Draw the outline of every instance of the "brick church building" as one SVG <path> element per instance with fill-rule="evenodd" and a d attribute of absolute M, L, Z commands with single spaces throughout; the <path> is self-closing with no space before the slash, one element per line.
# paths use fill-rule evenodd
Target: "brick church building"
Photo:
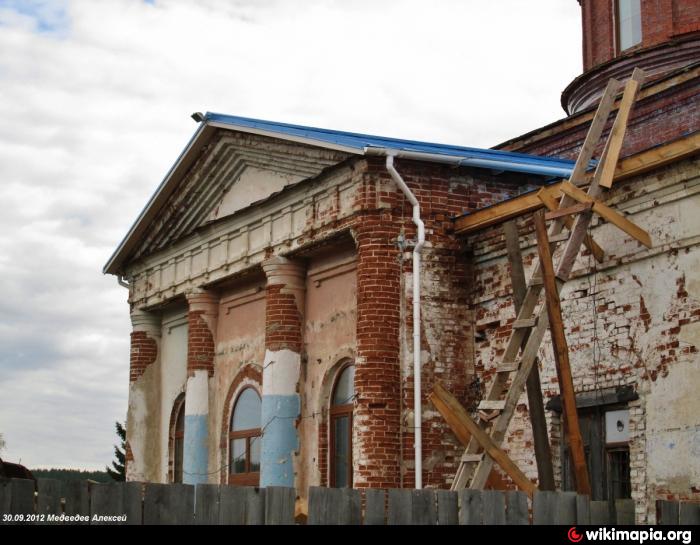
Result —
<path fill-rule="evenodd" d="M 562 294 L 563 312 L 594 499 L 634 497 L 638 522 L 653 522 L 655 498 L 700 499 L 700 218 L 700 113 L 700 5 L 692 0 L 582 0 L 584 72 L 563 91 L 562 104 L 568 117 L 487 150 L 379 137 L 208 113 L 198 117 L 199 127 L 103 270 L 128 288 L 132 325 L 127 440 L 127 479 L 141 481 L 293 486 L 303 498 L 309 486 L 415 487 L 418 461 L 422 486 L 449 488 L 464 448 L 426 397 L 438 380 L 474 414 L 510 334 L 514 314 L 502 225 L 478 220 L 570 174 L 603 89 L 611 76 L 623 82 L 637 66 L 648 74 L 631 117 L 613 187 L 605 201 L 651 234 L 654 246 L 649 250 L 597 217 L 590 232 L 606 253 L 600 264 L 583 251 Z M 567 448 L 562 442 L 559 391 L 549 339 L 541 346 L 538 362 L 557 487 L 571 488 Z M 538 480 L 527 401 L 523 395 L 502 447 L 534 483 Z M 527 275 L 537 253 L 530 223 L 526 215 L 517 220 Z M 488 486 L 512 488 L 508 477 L 495 470 Z M 420 403 L 416 406 L 416 369 L 420 369 Z"/>

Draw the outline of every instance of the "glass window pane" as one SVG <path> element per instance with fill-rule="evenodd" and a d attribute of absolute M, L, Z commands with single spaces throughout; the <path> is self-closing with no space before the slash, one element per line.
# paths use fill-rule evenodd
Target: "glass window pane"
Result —
<path fill-rule="evenodd" d="M 618 0 L 618 12 L 619 20 L 618 22 L 620 50 L 625 50 L 641 42 L 641 11 L 640 0 Z"/>
<path fill-rule="evenodd" d="M 333 405 L 343 405 L 352 403 L 354 394 L 354 365 L 350 365 L 343 370 L 337 381 L 332 401 Z"/>
<path fill-rule="evenodd" d="M 174 446 L 174 483 L 183 483 L 183 452 L 184 438 L 176 438 Z"/>
<path fill-rule="evenodd" d="M 184 420 L 185 404 L 184 400 L 181 401 L 176 419 L 175 430 L 177 432 L 184 432 Z"/>
<path fill-rule="evenodd" d="M 230 454 L 230 461 L 229 465 L 231 473 L 246 473 L 246 438 L 241 439 L 237 439 L 230 441 L 230 446 L 229 450 Z"/>
<path fill-rule="evenodd" d="M 260 470 L 261 439 L 261 436 L 250 437 L 250 458 L 251 462 L 250 471 L 253 472 L 259 472 Z"/>
<path fill-rule="evenodd" d="M 259 428 L 261 419 L 261 400 L 256 391 L 252 388 L 246 388 L 240 395 L 236 403 L 232 420 L 232 431 L 238 431 Z"/>
<path fill-rule="evenodd" d="M 350 485 L 348 482 L 348 468 L 350 460 L 349 429 L 349 422 L 350 420 L 348 416 L 342 416 L 333 419 L 334 431 L 334 483 L 336 487 L 346 487 Z"/>

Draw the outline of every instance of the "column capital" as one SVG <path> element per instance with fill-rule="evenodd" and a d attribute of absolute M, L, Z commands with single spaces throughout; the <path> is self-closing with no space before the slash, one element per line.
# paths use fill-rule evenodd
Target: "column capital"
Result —
<path fill-rule="evenodd" d="M 150 336 L 161 336 L 161 325 L 162 327 L 161 316 L 157 313 L 147 311 L 140 309 L 132 309 L 131 314 L 132 331 L 136 332 L 140 331 L 145 332 Z"/>
<path fill-rule="evenodd" d="M 195 288 L 185 293 L 189 308 L 190 311 L 195 311 L 202 310 L 206 312 L 212 312 L 216 313 L 219 302 L 219 296 L 211 291 L 200 288 Z"/>
<path fill-rule="evenodd" d="M 280 256 L 276 256 L 267 260 L 262 263 L 262 268 L 267 278 L 268 285 L 283 285 L 289 288 L 305 289 L 306 267 L 304 262 Z"/>

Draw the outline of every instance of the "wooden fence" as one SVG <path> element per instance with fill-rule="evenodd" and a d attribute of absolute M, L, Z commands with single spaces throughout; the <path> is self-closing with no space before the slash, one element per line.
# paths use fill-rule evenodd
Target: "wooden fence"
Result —
<path fill-rule="evenodd" d="M 290 488 L 270 487 L 265 489 L 219 485 L 154 484 L 133 482 L 104 484 L 73 481 L 9 479 L 0 481 L 0 524 L 224 524 L 247 525 L 295 524 L 295 490 Z M 381 489 L 339 489 L 311 487 L 309 491 L 307 524 L 364 525 L 394 525 L 417 524 L 423 525 L 542 524 L 591 525 L 634 524 L 634 504 L 632 500 L 619 500 L 613 503 L 593 501 L 572 492 L 536 492 L 531 502 L 523 492 L 480 491 L 470 490 L 455 492 L 443 490 Z M 661 524 L 700 524 L 700 505 L 691 503 L 657 502 L 659 518 Z"/>

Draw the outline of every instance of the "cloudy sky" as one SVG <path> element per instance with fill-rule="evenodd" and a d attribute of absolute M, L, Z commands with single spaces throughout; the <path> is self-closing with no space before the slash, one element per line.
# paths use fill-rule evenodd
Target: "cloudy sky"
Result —
<path fill-rule="evenodd" d="M 115 420 L 125 419 L 128 384 L 129 321 L 125 290 L 100 270 L 197 126 L 188 116 L 195 111 L 210 111 L 362 132 L 486 148 L 564 116 L 559 104 L 560 91 L 581 71 L 579 7 L 575 0 L 144 0 L 0 0 L 0 430 L 8 445 L 0 456 L 33 467 L 103 468 L 112 458 Z"/>

